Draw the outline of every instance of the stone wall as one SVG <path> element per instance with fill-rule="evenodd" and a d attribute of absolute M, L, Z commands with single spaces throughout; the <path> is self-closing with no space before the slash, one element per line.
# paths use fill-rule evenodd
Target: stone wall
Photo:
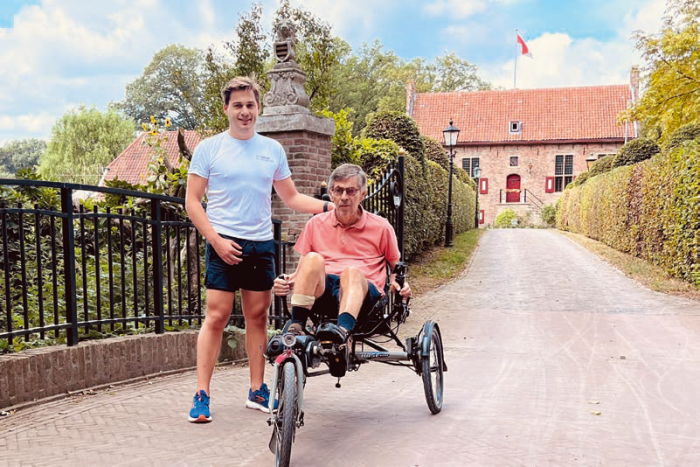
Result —
<path fill-rule="evenodd" d="M 177 333 L 155 334 L 119 337 L 96 341 L 85 341 L 74 347 L 56 346 L 27 350 L 20 353 L 0 356 L 0 408 L 5 408 L 71 392 L 146 376 L 156 376 L 161 373 L 195 367 L 197 331 L 185 331 Z M 219 361 L 239 360 L 245 358 L 244 338 L 241 333 L 233 336 L 237 344 L 234 349 L 227 345 L 227 335 L 224 339 Z M 193 389 L 196 381 L 193 375 Z"/>

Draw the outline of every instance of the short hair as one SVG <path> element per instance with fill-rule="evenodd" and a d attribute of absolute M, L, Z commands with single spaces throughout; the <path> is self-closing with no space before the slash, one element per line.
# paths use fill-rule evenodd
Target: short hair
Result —
<path fill-rule="evenodd" d="M 356 176 L 358 178 L 361 190 L 362 191 L 367 192 L 367 175 L 360 166 L 353 164 L 346 164 L 339 165 L 332 173 L 329 180 L 329 190 L 332 190 L 336 181 L 349 179 Z"/>
<path fill-rule="evenodd" d="M 260 106 L 260 90 L 258 85 L 255 80 L 249 77 L 235 77 L 229 81 L 223 88 L 221 92 L 221 95 L 224 105 L 228 105 L 230 100 L 230 96 L 233 91 L 247 91 L 252 90 L 254 94 L 258 106 Z"/>

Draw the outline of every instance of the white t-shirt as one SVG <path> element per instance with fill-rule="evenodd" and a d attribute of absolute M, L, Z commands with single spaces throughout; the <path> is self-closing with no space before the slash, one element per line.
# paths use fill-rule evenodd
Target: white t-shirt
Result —
<path fill-rule="evenodd" d="M 207 195 L 207 216 L 212 226 L 217 233 L 248 240 L 261 241 L 273 239 L 271 216 L 271 195 L 273 182 L 290 177 L 291 173 L 283 147 L 276 140 L 257 134 L 249 140 L 238 140 L 224 132 L 200 142 L 194 153 L 188 171 L 208 180 Z"/>

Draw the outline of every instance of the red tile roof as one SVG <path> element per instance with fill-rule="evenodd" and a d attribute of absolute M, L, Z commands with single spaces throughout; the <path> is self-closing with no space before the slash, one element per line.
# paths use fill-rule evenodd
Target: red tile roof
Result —
<path fill-rule="evenodd" d="M 458 143 L 519 142 L 598 140 L 624 139 L 625 126 L 617 126 L 617 115 L 626 108 L 631 95 L 628 85 L 586 87 L 464 92 L 438 93 L 417 93 L 412 113 L 421 133 L 444 143 L 442 131 L 448 126 L 451 118 L 460 131 Z M 510 134 L 510 121 L 522 121 L 522 133 Z M 633 125 L 628 130 L 633 133 Z"/>
<path fill-rule="evenodd" d="M 149 174 L 148 165 L 152 160 L 154 153 L 153 149 L 145 143 L 148 133 L 143 133 L 133 142 L 116 158 L 107 166 L 108 170 L 104 177 L 104 180 L 112 180 L 118 177 L 121 181 L 126 181 L 133 184 L 145 184 Z M 178 166 L 179 151 L 177 143 L 177 131 L 165 131 L 161 133 L 162 142 L 161 146 L 165 149 L 170 161 L 174 166 Z M 185 141 L 189 150 L 193 152 L 201 139 L 199 134 L 193 130 L 185 130 Z"/>

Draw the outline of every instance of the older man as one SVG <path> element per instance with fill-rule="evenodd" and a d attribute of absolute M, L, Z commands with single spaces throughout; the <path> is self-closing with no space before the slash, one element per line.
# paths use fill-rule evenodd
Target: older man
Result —
<path fill-rule="evenodd" d="M 386 262 L 393 271 L 400 258 L 395 231 L 385 218 L 366 212 L 360 205 L 367 193 L 367 176 L 358 165 L 345 164 L 338 167 L 331 175 L 329 183 L 329 192 L 336 209 L 313 217 L 305 226 L 294 248 L 302 255 L 296 271 L 292 275 L 275 279 L 274 292 L 278 295 L 288 295 L 291 291 L 292 317 L 289 331 L 300 333 L 312 311 L 327 315 L 332 312 L 338 317 L 337 324 L 326 323 L 319 328 L 317 336 L 320 340 L 330 340 L 341 345 L 346 342 L 356 323 L 358 316 L 365 316 L 383 296 L 386 283 Z M 390 277 L 390 284 L 405 298 L 412 296 L 407 282 L 400 288 L 393 273 Z"/>

